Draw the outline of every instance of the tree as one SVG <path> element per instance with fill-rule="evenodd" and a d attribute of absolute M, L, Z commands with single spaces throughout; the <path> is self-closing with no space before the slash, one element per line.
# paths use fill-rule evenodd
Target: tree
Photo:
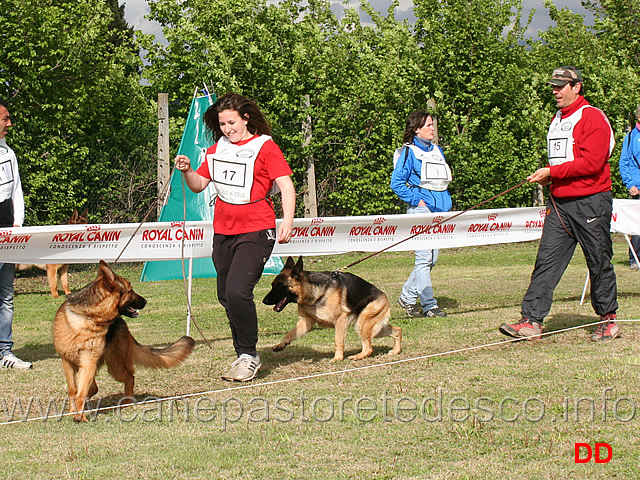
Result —
<path fill-rule="evenodd" d="M 535 72 L 530 69 L 524 38 L 525 25 L 521 26 L 520 1 L 502 0 L 466 1 L 452 0 L 434 1 L 416 1 L 416 35 L 422 47 L 424 69 L 422 73 L 423 85 L 436 99 L 440 116 L 439 131 L 447 140 L 447 159 L 452 164 L 453 181 L 450 186 L 454 199 L 454 207 L 461 209 L 471 206 L 521 181 L 544 161 L 543 104 L 535 87 L 537 79 Z M 494 206 L 531 206 L 533 188 L 523 187 L 495 200 Z"/>
<path fill-rule="evenodd" d="M 26 198 L 26 224 L 58 223 L 67 220 L 73 208 L 87 206 L 93 219 L 115 214 L 114 210 L 120 208 L 113 193 L 123 186 L 111 181 L 121 180 L 120 172 L 154 160 L 147 153 L 153 131 L 153 113 L 143 96 L 136 71 L 141 63 L 126 28 L 110 28 L 115 16 L 104 0 L 4 0 L 0 26 L 0 94 L 8 100 L 17 119 L 10 143 L 18 155 Z M 124 219 L 130 212 L 119 212 Z M 146 164 L 140 171 L 150 170 Z"/>
<path fill-rule="evenodd" d="M 584 77 L 585 98 L 606 113 L 611 123 L 616 139 L 616 145 L 610 160 L 612 170 L 613 192 L 615 197 L 626 197 L 627 193 L 620 179 L 618 164 L 622 140 L 629 126 L 629 114 L 634 111 L 640 96 L 640 79 L 635 49 L 638 43 L 633 41 L 634 32 L 628 30 L 635 20 L 635 36 L 640 38 L 636 16 L 630 19 L 623 14 L 625 10 L 620 7 L 625 3 L 630 9 L 632 2 L 625 0 L 606 0 L 601 2 L 588 2 L 584 5 L 595 13 L 595 22 L 593 26 L 584 25 L 584 18 L 566 9 L 558 9 L 548 0 L 546 4 L 551 18 L 556 24 L 540 35 L 542 41 L 532 42 L 531 62 L 539 71 L 545 74 L 544 80 L 548 79 L 552 68 L 563 65 L 573 65 L 581 69 Z M 554 109 L 552 102 L 548 102 L 550 106 L 549 120 Z M 541 84 L 539 88 L 548 90 L 548 86 Z M 627 14 L 633 14 L 633 10 L 626 10 Z"/>

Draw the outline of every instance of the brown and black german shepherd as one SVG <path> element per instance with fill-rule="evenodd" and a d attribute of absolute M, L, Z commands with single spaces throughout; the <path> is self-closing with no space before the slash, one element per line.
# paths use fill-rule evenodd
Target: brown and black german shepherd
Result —
<path fill-rule="evenodd" d="M 57 287 L 57 279 L 59 278 L 62 287 L 66 295 L 70 295 L 71 291 L 68 284 L 68 264 L 19 264 L 15 266 L 17 270 L 26 270 L 35 267 L 46 271 L 49 286 L 52 297 L 59 298 Z M 88 209 L 85 209 L 80 215 L 75 208 L 67 224 L 86 224 L 88 219 Z"/>
<path fill-rule="evenodd" d="M 311 331 L 315 323 L 322 327 L 334 328 L 336 349 L 332 362 L 344 359 L 344 344 L 348 326 L 354 325 L 362 341 L 362 352 L 348 358 L 358 361 L 372 354 L 372 339 L 376 337 L 392 336 L 395 344 L 389 354 L 398 355 L 401 351 L 402 328 L 389 325 L 391 310 L 387 296 L 375 286 L 353 274 L 338 272 L 312 272 L 304 270 L 302 256 L 294 263 L 293 257 L 288 257 L 284 267 L 272 282 L 272 288 L 262 301 L 267 305 L 273 305 L 276 312 L 282 311 L 289 302 L 297 302 L 299 319 L 295 327 L 286 334 L 281 342 L 273 347 L 273 351 L 281 351 L 294 340 Z"/>
<path fill-rule="evenodd" d="M 98 369 L 105 363 L 111 376 L 116 380 L 124 383 L 124 397 L 133 400 L 135 364 L 151 368 L 167 368 L 176 366 L 183 362 L 193 350 L 195 343 L 192 338 L 185 336 L 166 348 L 155 348 L 139 344 L 132 336 L 122 315 L 135 318 L 148 301 L 133 291 L 130 281 L 117 275 L 101 259 L 96 280 L 80 290 L 70 295 L 57 312 L 53 327 L 54 347 L 61 357 L 68 386 L 70 409 L 75 421 L 87 422 L 84 412 L 87 401 L 99 391 L 95 378 Z"/>

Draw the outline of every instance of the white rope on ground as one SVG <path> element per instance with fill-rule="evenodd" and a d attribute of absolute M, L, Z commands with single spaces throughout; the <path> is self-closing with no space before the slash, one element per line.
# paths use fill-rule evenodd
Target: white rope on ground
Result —
<path fill-rule="evenodd" d="M 95 415 L 109 411 L 128 407 L 141 406 L 169 401 L 181 400 L 195 397 L 269 386 L 305 380 L 349 373 L 394 365 L 472 351 L 481 349 L 520 341 L 533 340 L 548 336 L 598 325 L 604 323 L 604 320 L 592 323 L 546 332 L 528 338 L 513 338 L 481 345 L 462 348 L 404 359 L 396 360 L 377 364 L 351 368 L 330 372 L 326 372 L 265 382 L 245 384 L 226 388 L 146 400 L 141 402 L 126 404 L 120 404 L 113 406 L 87 410 L 83 412 L 87 415 Z M 52 418 L 62 419 L 62 417 L 74 415 L 74 413 L 69 412 L 52 415 L 0 422 L 0 426 L 37 421 L 46 421 Z M 640 322 L 640 319 L 616 319 L 616 322 Z"/>

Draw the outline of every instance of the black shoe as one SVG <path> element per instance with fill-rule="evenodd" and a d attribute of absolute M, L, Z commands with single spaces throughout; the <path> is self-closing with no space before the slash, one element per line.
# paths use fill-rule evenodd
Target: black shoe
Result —
<path fill-rule="evenodd" d="M 425 312 L 424 316 L 429 318 L 442 317 L 447 317 L 447 313 L 443 311 L 439 308 L 437 307 L 433 307 L 433 308 Z"/>
<path fill-rule="evenodd" d="M 423 316 L 422 312 L 418 306 L 414 304 L 412 305 L 405 302 L 399 297 L 398 299 L 398 303 L 405 311 L 407 315 L 407 316 L 415 318 Z"/>

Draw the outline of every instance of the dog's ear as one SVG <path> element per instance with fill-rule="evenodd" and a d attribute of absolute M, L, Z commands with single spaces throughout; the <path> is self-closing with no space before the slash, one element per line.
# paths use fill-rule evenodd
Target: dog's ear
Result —
<path fill-rule="evenodd" d="M 69 224 L 76 224 L 78 219 L 78 214 L 79 216 L 77 209 L 74 209 L 74 210 L 69 221 Z"/>
<path fill-rule="evenodd" d="M 285 268 L 293 269 L 293 268 L 295 264 L 293 258 L 290 256 L 289 256 L 286 261 L 284 267 Z"/>
<path fill-rule="evenodd" d="M 110 268 L 104 260 L 100 260 L 99 267 L 98 275 L 98 279 L 102 278 L 109 284 L 113 283 L 115 279 L 115 274 Z"/>
<path fill-rule="evenodd" d="M 80 215 L 79 220 L 84 223 L 86 223 L 88 219 L 88 208 L 85 208 L 81 214 Z"/>
<path fill-rule="evenodd" d="M 304 269 L 303 264 L 303 258 L 304 257 L 300 256 L 294 267 L 292 271 L 292 276 L 300 275 Z"/>

